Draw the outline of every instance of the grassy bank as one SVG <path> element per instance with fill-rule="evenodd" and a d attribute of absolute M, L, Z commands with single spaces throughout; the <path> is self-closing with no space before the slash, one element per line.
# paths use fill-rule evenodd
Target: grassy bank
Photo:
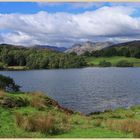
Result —
<path fill-rule="evenodd" d="M 87 57 L 86 60 L 89 66 L 90 64 L 90 66 L 93 65 L 98 66 L 100 62 L 105 60 L 106 61 L 111 63 L 113 65 L 111 66 L 116 66 L 116 64 L 120 61 L 125 60 L 131 63 L 134 63 L 132 64 L 136 67 L 140 67 L 140 59 L 129 57 L 115 56 L 113 57 Z"/>
<path fill-rule="evenodd" d="M 109 137 L 114 138 L 127 137 L 125 138 L 132 137 L 140 137 L 140 107 L 133 107 L 129 109 L 118 109 L 114 111 L 107 111 L 103 113 L 98 113 L 87 116 L 72 111 L 62 107 L 55 101 L 48 97 L 40 93 L 23 93 L 19 92 L 13 93 L 6 93 L 0 90 L 0 137 L 29 137 L 36 138 L 53 137 L 57 137 L 61 138 L 64 137 L 66 138 L 71 137 L 76 138 L 80 137 L 85 138 L 83 137 L 96 138 L 104 138 Z"/>
<path fill-rule="evenodd" d="M 8 70 L 29 70 L 29 68 L 25 66 L 9 66 L 5 68 Z"/>

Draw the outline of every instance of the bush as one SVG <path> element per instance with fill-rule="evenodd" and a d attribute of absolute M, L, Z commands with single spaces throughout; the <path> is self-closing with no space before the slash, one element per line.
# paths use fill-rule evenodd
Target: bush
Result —
<path fill-rule="evenodd" d="M 120 61 L 115 65 L 118 67 L 133 67 L 133 63 L 131 63 L 126 60 L 122 60 Z"/>
<path fill-rule="evenodd" d="M 33 95 L 32 93 L 31 106 L 37 109 L 42 110 L 46 107 L 45 102 L 45 98 L 44 98 L 42 93 L 34 93 Z"/>
<path fill-rule="evenodd" d="M 111 63 L 104 60 L 102 61 L 100 61 L 99 66 L 104 67 L 110 67 L 112 64 Z"/>
<path fill-rule="evenodd" d="M 129 112 L 125 114 L 125 117 L 130 118 L 134 118 L 135 114 L 134 112 Z"/>
<path fill-rule="evenodd" d="M 95 123 L 94 121 L 94 126 L 99 127 L 102 125 L 102 121 L 104 120 L 101 119 L 96 119 Z"/>
<path fill-rule="evenodd" d="M 4 69 L 4 64 L 0 62 L 0 70 Z"/>
<path fill-rule="evenodd" d="M 22 114 L 18 112 L 15 113 L 16 122 L 17 126 L 21 126 L 19 127 L 23 126 L 24 118 Z"/>
<path fill-rule="evenodd" d="M 0 98 L 5 96 L 6 94 L 4 91 L 0 90 Z"/>
<path fill-rule="evenodd" d="M 2 100 L 1 102 L 0 100 L 0 105 L 6 108 L 22 107 L 27 106 L 29 105 L 29 101 L 25 98 L 17 97 L 19 98 L 13 97 L 7 97 L 5 96 Z"/>
<path fill-rule="evenodd" d="M 64 132 L 63 128 L 58 125 L 57 124 L 55 117 L 50 114 L 46 115 L 45 114 L 41 114 L 36 116 L 35 115 L 29 116 L 24 116 L 20 113 L 18 111 L 15 115 L 16 119 L 16 122 L 17 126 L 18 126 L 28 131 L 35 132 L 40 132 L 45 134 L 49 134 L 52 135 Z M 64 123 L 63 125 L 65 125 Z"/>
<path fill-rule="evenodd" d="M 15 84 L 14 80 L 12 78 L 1 75 L 0 76 L 0 89 L 10 92 L 17 91 L 19 91 L 20 86 Z"/>
<path fill-rule="evenodd" d="M 128 119 L 126 120 L 107 120 L 106 125 L 110 130 L 115 130 L 120 131 L 126 133 L 133 133 L 133 136 L 137 138 L 140 138 L 140 121 L 138 120 Z"/>

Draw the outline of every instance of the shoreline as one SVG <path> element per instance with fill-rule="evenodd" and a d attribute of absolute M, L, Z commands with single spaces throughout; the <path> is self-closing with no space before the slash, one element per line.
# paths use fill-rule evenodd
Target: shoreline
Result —
<path fill-rule="evenodd" d="M 103 112 L 94 112 L 93 114 L 87 115 L 79 112 L 75 112 L 69 109 L 62 106 L 56 101 L 44 94 L 39 92 L 30 92 L 30 94 L 27 92 L 15 92 L 9 93 L 0 91 L 0 105 L 1 123 L 3 124 L 0 128 L 0 137 L 2 138 L 6 137 L 7 138 L 12 138 L 10 137 L 19 138 L 27 137 L 34 138 L 49 138 L 47 137 L 56 138 L 102 138 L 125 138 L 140 137 L 140 132 L 137 126 L 139 126 L 140 122 L 138 118 L 140 117 L 140 106 L 133 106 L 129 109 L 122 108 L 118 108 L 114 110 L 107 110 Z M 130 129 L 130 125 L 133 132 L 126 131 L 126 127 Z M 123 129 L 122 129 L 124 125 L 127 126 Z"/>
<path fill-rule="evenodd" d="M 80 67 L 74 68 L 59 68 L 45 69 L 33 69 L 25 68 L 21 69 L 9 68 L 0 69 L 0 71 L 25 71 L 38 70 L 63 70 L 76 69 L 89 68 L 140 68 L 140 66 L 126 67 L 120 67 L 112 66 L 108 67 L 94 66 L 88 66 L 86 67 L 82 67 L 78 68 Z"/>

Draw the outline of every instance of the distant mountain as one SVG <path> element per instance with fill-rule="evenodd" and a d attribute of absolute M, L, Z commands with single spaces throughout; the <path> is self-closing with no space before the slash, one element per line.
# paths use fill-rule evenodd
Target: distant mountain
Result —
<path fill-rule="evenodd" d="M 67 50 L 65 47 L 59 47 L 46 45 L 35 45 L 31 47 L 34 47 L 32 48 L 43 49 L 49 49 L 55 51 L 63 52 Z"/>
<path fill-rule="evenodd" d="M 88 51 L 89 52 L 95 51 L 96 50 L 100 50 L 107 47 L 111 46 L 114 44 L 111 42 L 93 42 L 87 41 L 89 42 L 85 42 L 80 44 L 76 44 L 74 45 L 70 48 L 65 51 L 67 53 L 75 52 L 75 53 L 79 55 L 83 54 Z"/>
<path fill-rule="evenodd" d="M 106 48 L 107 49 L 111 47 L 122 48 L 127 47 L 125 48 L 134 49 L 140 49 L 140 40 L 135 40 L 137 41 L 131 41 L 122 43 L 114 44 Z"/>
<path fill-rule="evenodd" d="M 24 49 L 29 48 L 31 48 L 42 49 L 54 51 L 63 52 L 67 49 L 64 47 L 60 47 L 45 45 L 41 45 L 27 46 L 16 45 L 10 44 L 0 44 L 0 47 L 5 47 L 18 48 L 26 48 Z"/>
<path fill-rule="evenodd" d="M 90 52 L 98 50 L 107 49 L 112 48 L 110 47 L 120 48 L 125 47 L 130 49 L 131 50 L 140 49 L 140 40 L 136 41 L 132 41 L 121 43 L 115 43 L 117 44 L 108 41 L 104 42 L 92 42 L 88 41 L 83 43 L 75 44 L 71 47 L 69 48 L 53 46 L 46 45 L 42 45 L 26 46 L 27 47 L 20 45 L 4 44 L 0 44 L 0 47 L 5 47 L 22 48 L 31 48 L 42 49 L 54 51 L 61 52 L 69 53 L 74 52 L 79 55 L 84 54 L 86 52 Z"/>
<path fill-rule="evenodd" d="M 24 46 L 18 45 L 6 44 L 2 43 L 4 44 L 0 44 L 0 47 L 6 47 L 19 48 L 24 48 Z"/>

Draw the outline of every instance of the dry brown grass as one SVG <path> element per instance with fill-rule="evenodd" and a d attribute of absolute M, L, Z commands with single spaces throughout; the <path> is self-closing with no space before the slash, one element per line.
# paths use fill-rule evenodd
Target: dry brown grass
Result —
<path fill-rule="evenodd" d="M 140 121 L 138 120 L 134 120 L 130 119 L 128 120 L 108 120 L 106 121 L 106 125 L 109 129 L 119 131 L 121 131 L 125 133 L 133 133 L 134 137 L 139 138 L 140 138 Z"/>
<path fill-rule="evenodd" d="M 32 93 L 31 95 L 32 97 L 31 102 L 31 106 L 36 108 L 39 109 L 44 109 L 45 107 L 45 99 L 43 97 L 45 96 L 40 92 L 35 92 L 37 93 Z"/>
<path fill-rule="evenodd" d="M 0 90 L 0 97 L 4 97 L 6 94 L 3 90 Z"/>
<path fill-rule="evenodd" d="M 63 129 L 65 128 L 60 126 L 62 125 L 61 123 L 59 128 L 59 124 L 58 126 L 55 119 L 55 117 L 50 114 L 46 115 L 45 114 L 41 114 L 37 116 L 22 116 L 22 114 L 21 113 L 17 113 L 15 114 L 16 118 L 16 122 L 17 126 L 18 126 L 28 131 L 34 132 L 38 131 L 46 134 L 55 134 L 60 133 L 66 130 Z"/>
<path fill-rule="evenodd" d="M 133 136 L 136 138 L 140 138 L 140 121 L 136 121 L 135 125 L 133 129 Z"/>
<path fill-rule="evenodd" d="M 132 120 L 123 120 L 125 121 L 121 121 L 120 124 L 120 130 L 126 133 L 133 132 L 134 128 L 136 124 L 136 121 Z"/>
<path fill-rule="evenodd" d="M 31 93 L 32 96 L 43 97 L 44 97 L 44 94 L 43 93 L 38 91 L 38 92 Z"/>
<path fill-rule="evenodd" d="M 107 127 L 111 130 L 118 130 L 119 129 L 119 125 L 118 124 L 120 123 L 116 122 L 116 120 L 109 119 L 111 120 L 107 120 L 105 123 Z"/>
<path fill-rule="evenodd" d="M 21 113 L 17 112 L 15 113 L 16 121 L 17 126 L 22 126 L 23 120 L 24 118 Z"/>
<path fill-rule="evenodd" d="M 53 116 L 49 115 L 48 116 L 44 115 L 40 115 L 39 117 L 34 117 L 32 116 L 27 118 L 28 125 L 26 129 L 29 131 L 39 131 L 43 133 L 49 133 L 49 134 L 53 133 L 53 131 L 55 128 L 55 121 Z"/>

